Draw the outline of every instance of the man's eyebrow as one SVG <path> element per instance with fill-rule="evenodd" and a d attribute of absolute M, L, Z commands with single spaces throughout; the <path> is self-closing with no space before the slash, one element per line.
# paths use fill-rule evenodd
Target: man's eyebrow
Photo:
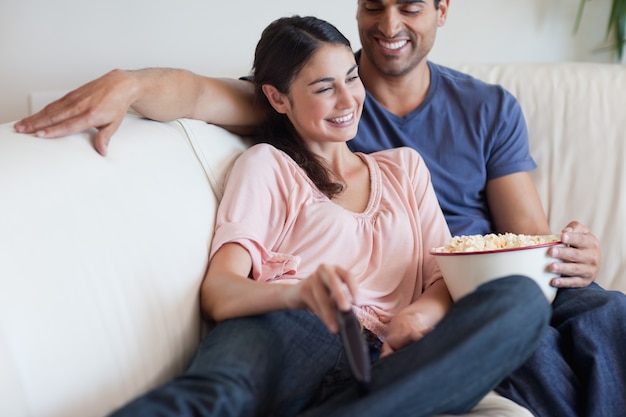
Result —
<path fill-rule="evenodd" d="M 326 82 L 331 82 L 335 80 L 335 78 L 331 77 L 325 77 L 327 78 L 323 78 L 315 80 L 307 85 L 311 86 L 319 83 Z M 347 71 L 346 75 L 348 75 L 352 73 L 357 69 L 358 69 L 358 65 L 354 65 Z"/>

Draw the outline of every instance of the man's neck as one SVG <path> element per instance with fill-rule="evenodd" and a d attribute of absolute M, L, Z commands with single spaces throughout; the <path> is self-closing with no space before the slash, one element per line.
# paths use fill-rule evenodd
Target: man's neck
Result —
<path fill-rule="evenodd" d="M 420 105 L 427 96 L 430 84 L 430 69 L 428 66 L 426 58 L 419 63 L 413 70 L 406 74 L 401 76 L 391 76 L 383 74 L 362 54 L 359 64 L 359 70 L 360 76 L 367 90 L 382 106 L 395 115 L 402 117 L 414 110 Z"/>

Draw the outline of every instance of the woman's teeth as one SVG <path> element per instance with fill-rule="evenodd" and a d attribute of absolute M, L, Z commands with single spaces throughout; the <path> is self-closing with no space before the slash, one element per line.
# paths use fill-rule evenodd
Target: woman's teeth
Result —
<path fill-rule="evenodd" d="M 347 114 L 349 115 L 331 119 L 329 120 L 333 123 L 337 123 L 338 124 L 347 122 L 353 119 L 354 115 L 354 113 Z"/>

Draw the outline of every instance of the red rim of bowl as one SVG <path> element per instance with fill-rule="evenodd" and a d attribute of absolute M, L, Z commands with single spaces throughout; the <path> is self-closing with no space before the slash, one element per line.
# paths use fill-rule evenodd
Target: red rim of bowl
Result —
<path fill-rule="evenodd" d="M 551 242 L 539 244 L 520 247 L 510 248 L 495 249 L 491 250 L 475 251 L 455 252 L 443 252 L 432 250 L 430 252 L 431 255 L 436 256 L 447 256 L 470 255 L 494 253 L 510 252 L 531 249 L 546 247 L 555 246 L 563 244 L 563 241 L 554 241 L 556 242 Z"/>

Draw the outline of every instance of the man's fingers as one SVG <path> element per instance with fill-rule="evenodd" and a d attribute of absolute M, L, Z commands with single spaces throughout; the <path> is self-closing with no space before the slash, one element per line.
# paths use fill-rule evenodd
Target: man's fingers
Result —
<path fill-rule="evenodd" d="M 68 119 L 64 119 L 57 123 L 49 125 L 43 128 L 37 129 L 33 132 L 37 137 L 46 138 L 58 138 L 84 131 L 94 126 L 90 118 L 82 114 L 78 115 Z"/>
<path fill-rule="evenodd" d="M 108 152 L 108 146 L 113 133 L 114 133 L 115 129 L 112 130 L 108 127 L 103 129 L 99 130 L 95 138 L 94 146 L 97 152 L 102 156 L 106 156 Z"/>
<path fill-rule="evenodd" d="M 574 232 L 575 233 L 581 233 L 585 234 L 590 233 L 590 229 L 588 227 L 581 223 L 577 221 L 572 221 L 563 229 L 562 233 Z"/>
<path fill-rule="evenodd" d="M 557 288 L 579 288 L 588 286 L 591 283 L 582 278 L 576 277 L 558 277 L 551 280 L 551 285 Z"/>
<path fill-rule="evenodd" d="M 124 118 L 119 118 L 114 121 L 103 127 L 99 128 L 98 132 L 96 136 L 94 146 L 98 153 L 99 153 L 103 156 L 106 156 L 108 152 L 108 146 L 112 137 L 119 128 Z"/>
<path fill-rule="evenodd" d="M 55 126 L 62 125 L 67 121 L 75 118 L 85 112 L 84 107 L 80 106 L 74 101 L 70 101 L 67 94 L 66 96 L 45 106 L 42 110 L 17 122 L 14 126 L 17 132 L 22 133 L 35 133 L 40 132 L 41 137 L 45 137 L 46 131 L 53 129 L 48 134 L 55 134 Z M 46 136 L 49 137 L 59 137 L 57 136 Z"/>

